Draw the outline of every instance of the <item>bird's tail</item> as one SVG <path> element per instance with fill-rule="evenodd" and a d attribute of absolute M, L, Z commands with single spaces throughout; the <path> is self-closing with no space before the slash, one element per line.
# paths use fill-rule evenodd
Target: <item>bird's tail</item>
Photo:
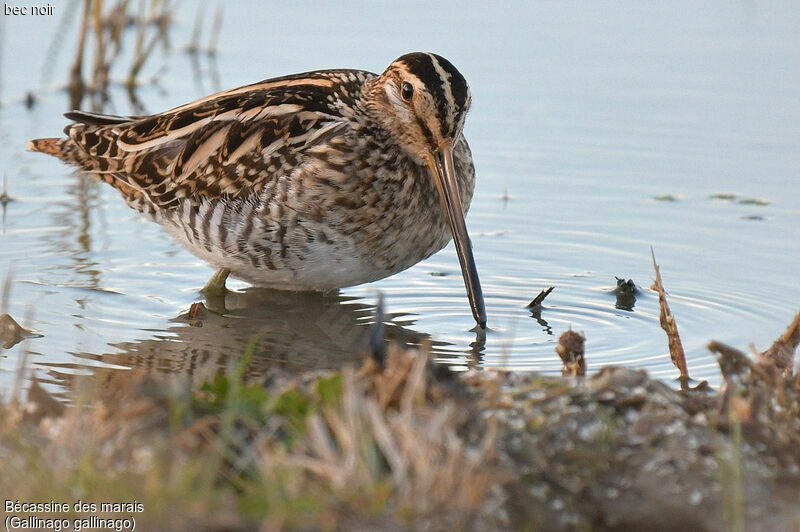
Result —
<path fill-rule="evenodd" d="M 71 138 L 59 138 L 55 137 L 43 139 L 34 139 L 28 141 L 28 151 L 34 151 L 57 157 L 63 161 L 72 164 L 83 166 L 83 161 L 86 157 Z"/>
<path fill-rule="evenodd" d="M 62 151 L 61 145 L 63 140 L 62 138 L 42 138 L 40 139 L 34 139 L 27 142 L 28 150 L 34 152 L 40 152 L 59 157 Z"/>
<path fill-rule="evenodd" d="M 138 202 L 143 197 L 139 188 L 128 182 L 124 174 L 111 171 L 118 168 L 111 165 L 108 160 L 90 156 L 70 137 L 63 138 L 48 138 L 34 139 L 27 142 L 28 150 L 34 152 L 39 152 L 54 156 L 87 172 L 102 181 L 111 185 L 121 192 L 129 204 Z M 138 209 L 143 210 L 139 205 L 131 205 Z M 84 127 L 80 124 L 72 127 Z"/>
<path fill-rule="evenodd" d="M 80 164 L 79 151 L 75 143 L 70 138 L 42 138 L 28 141 L 27 145 L 29 151 L 35 152 L 39 152 L 54 156 L 66 162 L 74 164 Z"/>

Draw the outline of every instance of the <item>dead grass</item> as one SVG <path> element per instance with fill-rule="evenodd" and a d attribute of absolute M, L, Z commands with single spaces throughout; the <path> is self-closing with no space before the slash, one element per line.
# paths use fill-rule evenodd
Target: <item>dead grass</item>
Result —
<path fill-rule="evenodd" d="M 109 102 L 113 71 L 118 72 L 125 80 L 118 83 L 125 88 L 134 107 L 139 106 L 135 88 L 141 83 L 141 75 L 144 67 L 151 59 L 158 45 L 166 49 L 170 46 L 168 35 L 172 23 L 175 2 L 170 0 L 84 0 L 77 35 L 75 53 L 69 72 L 68 91 L 70 95 L 70 104 L 73 109 L 80 108 L 85 97 L 89 98 L 90 107 L 94 111 L 102 111 Z M 133 52 L 125 56 L 127 61 L 121 61 L 123 50 L 129 46 Z"/>
<path fill-rule="evenodd" d="M 370 356 L 360 368 L 292 375 L 275 370 L 257 383 L 244 380 L 253 350 L 248 350 L 237 367 L 197 386 L 176 375 L 110 370 L 72 379 L 68 404 L 54 400 L 34 379 L 24 399 L 8 398 L 0 407 L 0 454 L 3 458 L 0 492 L 21 501 L 140 502 L 145 510 L 135 515 L 139 528 L 180 530 L 379 529 L 467 530 L 532 526 L 558 530 L 652 526 L 664 515 L 678 515 L 685 526 L 710 529 L 782 526 L 799 517 L 787 496 L 800 482 L 800 415 L 800 380 L 784 370 L 794 364 L 791 357 L 753 359 L 734 349 L 715 342 L 708 347 L 718 355 L 725 383 L 721 394 L 695 389 L 677 392 L 643 372 L 609 367 L 592 376 L 567 379 L 476 370 L 462 377 L 433 369 L 424 350 L 391 347 L 380 362 Z M 779 340 L 789 350 L 795 338 L 794 322 Z"/>
<path fill-rule="evenodd" d="M 75 378 L 70 406 L 63 406 L 34 381 L 24 401 L 10 400 L 0 407 L 0 452 L 6 458 L 0 491 L 22 501 L 139 501 L 146 510 L 136 518 L 143 528 L 193 529 L 200 522 L 212 528 L 238 529 L 260 526 L 271 530 L 289 528 L 415 527 L 458 530 L 497 518 L 485 512 L 490 490 L 500 477 L 492 456 L 494 444 L 492 431 L 470 445 L 461 434 L 469 419 L 453 399 L 434 400 L 427 355 L 415 350 L 390 349 L 385 367 L 370 364 L 359 372 L 349 368 L 339 372 L 283 379 L 268 391 L 262 384 L 243 383 L 237 371 L 192 390 L 178 377 L 114 371 L 88 379 Z"/>

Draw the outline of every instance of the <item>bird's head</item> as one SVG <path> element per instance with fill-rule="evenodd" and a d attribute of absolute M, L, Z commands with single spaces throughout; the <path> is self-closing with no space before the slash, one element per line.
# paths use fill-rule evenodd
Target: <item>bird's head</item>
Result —
<path fill-rule="evenodd" d="M 373 117 L 411 159 L 421 166 L 426 167 L 438 190 L 442 205 L 447 215 L 453 235 L 474 317 L 481 327 L 485 327 L 486 318 L 482 292 L 465 223 L 453 158 L 453 147 L 461 134 L 465 118 L 471 104 L 471 94 L 465 78 L 448 60 L 436 54 L 415 52 L 397 58 L 374 82 L 368 96 L 368 106 Z"/>
<path fill-rule="evenodd" d="M 370 104 L 374 117 L 411 158 L 420 164 L 427 164 L 427 159 L 445 143 L 453 144 L 462 130 L 465 118 L 471 104 L 471 94 L 465 78 L 448 60 L 436 54 L 415 52 L 404 55 L 393 62 L 376 80 L 370 93 Z"/>

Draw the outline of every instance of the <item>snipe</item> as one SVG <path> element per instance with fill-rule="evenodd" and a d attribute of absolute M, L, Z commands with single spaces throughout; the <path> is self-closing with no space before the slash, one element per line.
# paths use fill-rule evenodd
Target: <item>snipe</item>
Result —
<path fill-rule="evenodd" d="M 57 156 L 117 188 L 129 206 L 156 221 L 196 256 L 219 268 L 208 287 L 222 289 L 229 273 L 254 284 L 288 290 L 328 290 L 377 280 L 401 271 L 441 250 L 453 237 L 475 320 L 485 328 L 486 318 L 481 289 L 464 220 L 474 191 L 475 175 L 471 152 L 461 130 L 472 99 L 465 79 L 447 59 L 432 53 L 411 53 L 398 58 L 381 75 L 359 70 L 322 70 L 276 78 L 218 93 L 153 116 L 122 117 L 75 111 L 65 115 L 74 122 L 65 128 L 66 137 L 30 140 L 29 149 Z"/>

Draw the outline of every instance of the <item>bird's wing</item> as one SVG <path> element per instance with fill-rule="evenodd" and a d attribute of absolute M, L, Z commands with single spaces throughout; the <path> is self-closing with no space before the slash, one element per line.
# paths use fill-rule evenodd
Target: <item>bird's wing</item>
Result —
<path fill-rule="evenodd" d="M 67 159 L 118 188 L 130 200 L 143 201 L 161 209 L 176 206 L 182 197 L 196 202 L 225 195 L 236 197 L 253 194 L 265 183 L 287 173 L 296 166 L 307 148 L 324 142 L 348 129 L 348 114 L 368 73 L 359 71 L 319 71 L 265 81 L 212 95 L 160 114 L 128 120 L 123 117 L 77 114 L 71 116 L 81 121 L 66 127 L 65 151 L 72 150 Z"/>

